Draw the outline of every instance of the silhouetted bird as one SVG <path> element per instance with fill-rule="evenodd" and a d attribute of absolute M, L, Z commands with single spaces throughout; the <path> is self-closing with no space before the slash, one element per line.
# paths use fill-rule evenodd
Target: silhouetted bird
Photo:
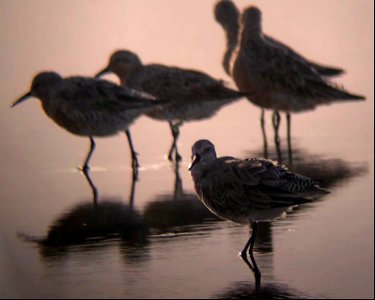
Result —
<path fill-rule="evenodd" d="M 134 122 L 136 118 L 163 102 L 132 96 L 121 87 L 113 83 L 107 81 L 84 77 L 71 77 L 63 78 L 58 74 L 54 72 L 43 72 L 36 75 L 33 80 L 30 91 L 13 103 L 12 108 L 30 97 L 35 97 L 40 99 L 44 110 L 47 115 L 59 125 L 74 134 L 82 136 L 88 136 L 91 142 L 90 149 L 84 162 L 82 169 L 87 172 L 89 165 L 89 160 L 95 148 L 95 144 L 94 137 L 100 137 L 113 135 L 121 131 L 125 131 L 128 137 L 133 159 L 133 168 L 138 166 L 136 154 L 133 148 L 130 134 L 128 130 L 129 126 Z"/>
<path fill-rule="evenodd" d="M 221 0 L 215 5 L 214 12 L 216 21 L 222 26 L 225 31 L 226 35 L 227 43 L 227 49 L 224 55 L 223 60 L 223 65 L 224 69 L 228 75 L 231 75 L 230 66 L 231 59 L 238 42 L 238 35 L 240 27 L 240 13 L 234 3 L 230 0 Z M 308 62 L 320 75 L 327 76 L 334 76 L 342 74 L 344 71 L 343 69 L 334 67 L 321 65 L 308 60 L 302 56 L 286 45 L 275 39 L 263 33 L 263 38 L 268 42 L 288 53 Z"/>
<path fill-rule="evenodd" d="M 119 77 L 122 85 L 137 90 L 145 92 L 159 98 L 172 100 L 170 102 L 146 114 L 154 119 L 165 120 L 169 122 L 172 133 L 174 139 L 168 155 L 169 160 L 173 159 L 173 151 L 175 151 L 175 156 L 176 160 L 180 160 L 181 158 L 177 150 L 177 140 L 179 136 L 179 127 L 186 121 L 199 120 L 212 117 L 222 106 L 242 97 L 246 93 L 241 93 L 226 87 L 221 80 L 217 80 L 206 74 L 201 72 L 157 64 L 144 65 L 141 61 L 137 54 L 126 50 L 119 50 L 112 54 L 108 66 L 95 76 L 100 76 L 108 72 L 113 72 Z"/>
<path fill-rule="evenodd" d="M 290 112 L 299 112 L 314 109 L 317 105 L 328 104 L 339 101 L 358 100 L 364 100 L 363 96 L 351 94 L 327 81 L 326 77 L 342 74 L 343 69 L 319 65 L 308 60 L 287 46 L 263 33 L 261 23 L 261 11 L 255 7 L 251 7 L 245 10 L 242 16 L 241 31 L 239 35 L 239 12 L 231 1 L 225 0 L 217 3 L 215 7 L 215 18 L 225 29 L 227 36 L 227 50 L 224 56 L 223 65 L 226 72 L 231 75 L 240 91 L 251 93 L 249 100 L 262 109 L 261 118 L 261 126 L 266 149 L 266 136 L 264 126 L 264 109 L 274 109 L 273 120 L 273 125 L 277 133 L 280 121 L 279 111 L 285 111 L 287 116 L 288 140 L 288 145 L 290 148 L 290 125 L 291 119 Z M 276 132 L 275 140 L 279 137 Z"/>

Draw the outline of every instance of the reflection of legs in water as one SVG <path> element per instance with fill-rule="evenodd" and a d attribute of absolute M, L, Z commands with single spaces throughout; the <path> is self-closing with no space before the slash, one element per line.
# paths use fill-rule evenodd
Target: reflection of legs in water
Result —
<path fill-rule="evenodd" d="M 134 206 L 135 190 L 136 183 L 138 179 L 138 173 L 135 173 L 133 168 L 133 176 L 132 176 L 130 192 L 129 199 L 129 207 L 133 207 Z"/>
<path fill-rule="evenodd" d="M 181 197 L 183 193 L 183 189 L 182 182 L 179 171 L 180 164 L 179 161 L 176 161 L 174 166 L 175 168 L 175 178 L 174 195 L 174 200 L 175 200 Z"/>
<path fill-rule="evenodd" d="M 82 169 L 82 173 L 83 173 L 92 191 L 93 197 L 93 204 L 96 205 L 97 205 L 98 201 L 98 191 L 94 183 L 93 182 L 89 173 L 89 169 Z M 137 180 L 137 175 L 134 174 L 134 171 L 132 176 L 130 192 L 129 199 L 129 206 L 132 207 L 134 203 L 135 192 L 135 188 Z"/>
<path fill-rule="evenodd" d="M 84 162 L 82 167 L 78 168 L 84 172 L 87 172 L 89 169 L 89 162 L 94 151 L 96 145 L 94 140 L 92 136 L 90 136 L 90 148 Z"/>
<path fill-rule="evenodd" d="M 262 132 L 263 140 L 264 154 L 264 158 L 268 158 L 268 146 L 266 133 L 265 126 L 265 121 L 264 119 L 265 111 L 263 108 L 261 111 L 261 116 L 260 120 Z"/>
<path fill-rule="evenodd" d="M 261 279 L 261 274 L 259 269 L 257 265 L 253 254 L 253 250 L 256 237 L 257 229 L 257 224 L 254 220 L 254 222 L 251 222 L 252 230 L 250 238 L 241 252 L 240 255 L 243 260 L 247 265 L 253 272 L 255 277 L 256 285 L 256 290 L 258 291 L 260 287 Z M 247 257 L 247 253 L 249 254 L 252 264 L 249 261 Z"/>
<path fill-rule="evenodd" d="M 133 171 L 139 167 L 139 165 L 137 157 L 138 153 L 135 151 L 132 140 L 131 135 L 129 130 L 126 130 L 125 132 L 127 136 L 131 152 L 132 164 Z"/>
<path fill-rule="evenodd" d="M 291 116 L 289 112 L 286 113 L 287 123 L 287 134 L 288 152 L 288 159 L 289 167 L 292 167 L 292 154 L 291 137 Z"/>
<path fill-rule="evenodd" d="M 179 133 L 179 128 L 182 124 L 182 122 L 180 122 L 176 124 L 173 124 L 170 120 L 169 123 L 171 130 L 173 138 L 173 142 L 170 149 L 168 156 L 169 161 L 173 161 L 173 152 L 175 152 L 175 159 L 176 161 L 180 161 L 182 157 L 181 157 L 179 153 L 178 154 L 177 142 L 180 132 Z"/>
<path fill-rule="evenodd" d="M 84 175 L 92 190 L 93 196 L 93 204 L 96 205 L 97 205 L 98 199 L 98 192 L 96 187 L 90 177 L 88 168 L 84 169 L 83 168 L 82 172 Z"/>
<path fill-rule="evenodd" d="M 272 116 L 272 120 L 274 131 L 274 138 L 277 155 L 277 159 L 281 164 L 282 162 L 282 158 L 280 146 L 279 130 L 280 124 L 280 115 L 278 111 L 274 111 Z"/>

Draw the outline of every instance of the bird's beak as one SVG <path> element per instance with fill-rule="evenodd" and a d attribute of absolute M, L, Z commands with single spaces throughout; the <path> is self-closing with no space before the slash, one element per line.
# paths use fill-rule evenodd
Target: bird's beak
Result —
<path fill-rule="evenodd" d="M 14 102 L 11 106 L 11 108 L 12 108 L 17 105 L 23 102 L 29 98 L 33 96 L 30 90 L 29 92 L 24 95 Z"/>
<path fill-rule="evenodd" d="M 105 68 L 99 72 L 95 75 L 95 78 L 99 78 L 104 75 L 104 74 L 109 73 L 111 72 L 107 66 L 106 68 Z"/>
<path fill-rule="evenodd" d="M 193 159 L 190 165 L 189 164 L 189 169 L 187 170 L 191 171 L 191 170 L 194 166 L 195 165 L 200 161 L 201 157 L 199 154 L 197 154 L 193 156 Z"/>

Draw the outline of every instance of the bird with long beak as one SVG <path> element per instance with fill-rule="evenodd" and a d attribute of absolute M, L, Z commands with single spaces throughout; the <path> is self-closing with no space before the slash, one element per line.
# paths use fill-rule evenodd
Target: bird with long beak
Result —
<path fill-rule="evenodd" d="M 82 171 L 88 171 L 89 167 L 89 161 L 95 149 L 95 144 L 94 137 L 101 137 L 110 136 L 122 131 L 126 132 L 131 150 L 133 171 L 138 167 L 137 155 L 133 147 L 129 127 L 136 119 L 144 113 L 163 103 L 163 101 L 131 95 L 120 86 L 116 84 L 106 81 L 92 78 L 78 76 L 63 78 L 55 72 L 41 72 L 35 76 L 32 82 L 30 91 L 21 97 L 10 106 L 14 107 L 33 97 L 37 98 L 41 101 L 42 107 L 46 114 L 56 123 L 70 132 L 76 135 L 89 137 L 90 141 L 90 149 L 86 157 L 82 166 Z"/>

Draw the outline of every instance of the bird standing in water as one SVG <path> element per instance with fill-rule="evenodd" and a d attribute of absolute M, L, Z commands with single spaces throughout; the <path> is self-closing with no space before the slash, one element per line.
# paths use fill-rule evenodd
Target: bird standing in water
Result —
<path fill-rule="evenodd" d="M 114 135 L 120 131 L 125 131 L 127 135 L 132 154 L 133 170 L 138 166 L 136 153 L 133 147 L 131 137 L 128 128 L 134 122 L 136 118 L 158 105 L 164 101 L 151 100 L 129 95 L 123 88 L 113 83 L 107 81 L 91 78 L 78 76 L 63 78 L 55 72 L 41 72 L 35 76 L 32 82 L 31 90 L 12 104 L 13 107 L 23 102 L 30 97 L 35 97 L 41 100 L 42 107 L 46 114 L 56 123 L 71 133 L 82 136 L 86 136 L 90 138 L 90 149 L 86 157 L 82 167 L 83 171 L 87 172 L 89 168 L 89 161 L 95 148 L 95 144 L 94 137 L 101 137 Z"/>
<path fill-rule="evenodd" d="M 208 140 L 198 140 L 192 147 L 192 162 L 189 168 L 198 197 L 209 210 L 221 218 L 240 224 L 249 224 L 252 228 L 251 236 L 240 254 L 242 258 L 255 273 L 260 282 L 260 272 L 256 264 L 253 254 L 253 250 L 257 229 L 257 222 L 273 220 L 283 214 L 289 207 L 309 202 L 313 199 L 329 192 L 319 187 L 313 180 L 305 176 L 288 171 L 287 168 L 273 161 L 261 158 L 255 158 L 243 160 L 227 156 L 218 158 L 213 144 Z M 247 258 L 248 253 L 254 265 L 250 264 Z"/>
<path fill-rule="evenodd" d="M 291 156 L 291 136 L 290 132 L 291 124 L 290 112 L 300 112 L 314 109 L 317 105 L 328 104 L 339 101 L 358 100 L 364 100 L 363 96 L 351 94 L 327 81 L 327 77 L 343 74 L 343 69 L 318 64 L 308 60 L 286 45 L 262 33 L 261 12 L 257 7 L 249 7 L 244 11 L 240 27 L 240 13 L 231 0 L 222 0 L 215 5 L 215 18 L 222 26 L 226 32 L 227 38 L 227 50 L 224 56 L 223 63 L 224 69 L 234 80 L 240 90 L 251 94 L 249 101 L 261 108 L 261 126 L 266 149 L 267 145 L 264 123 L 264 109 L 270 109 L 274 111 L 272 119 L 275 132 L 275 141 L 278 142 L 278 130 L 280 123 L 279 111 L 285 111 L 287 118 L 287 131 L 289 152 Z"/>
<path fill-rule="evenodd" d="M 118 50 L 111 55 L 108 66 L 98 73 L 96 77 L 103 75 L 109 72 L 115 73 L 120 79 L 121 84 L 126 87 L 147 93 L 159 98 L 171 100 L 169 102 L 148 113 L 149 117 L 159 120 L 165 120 L 169 122 L 173 138 L 173 142 L 168 155 L 168 160 L 173 160 L 173 152 L 175 152 L 175 159 L 180 161 L 181 157 L 177 149 L 177 140 L 179 136 L 179 127 L 186 121 L 200 120 L 212 117 L 221 107 L 238 99 L 248 94 L 236 91 L 225 86 L 223 82 L 215 79 L 208 75 L 202 72 L 157 64 L 144 65 L 136 53 L 126 50 Z"/>

